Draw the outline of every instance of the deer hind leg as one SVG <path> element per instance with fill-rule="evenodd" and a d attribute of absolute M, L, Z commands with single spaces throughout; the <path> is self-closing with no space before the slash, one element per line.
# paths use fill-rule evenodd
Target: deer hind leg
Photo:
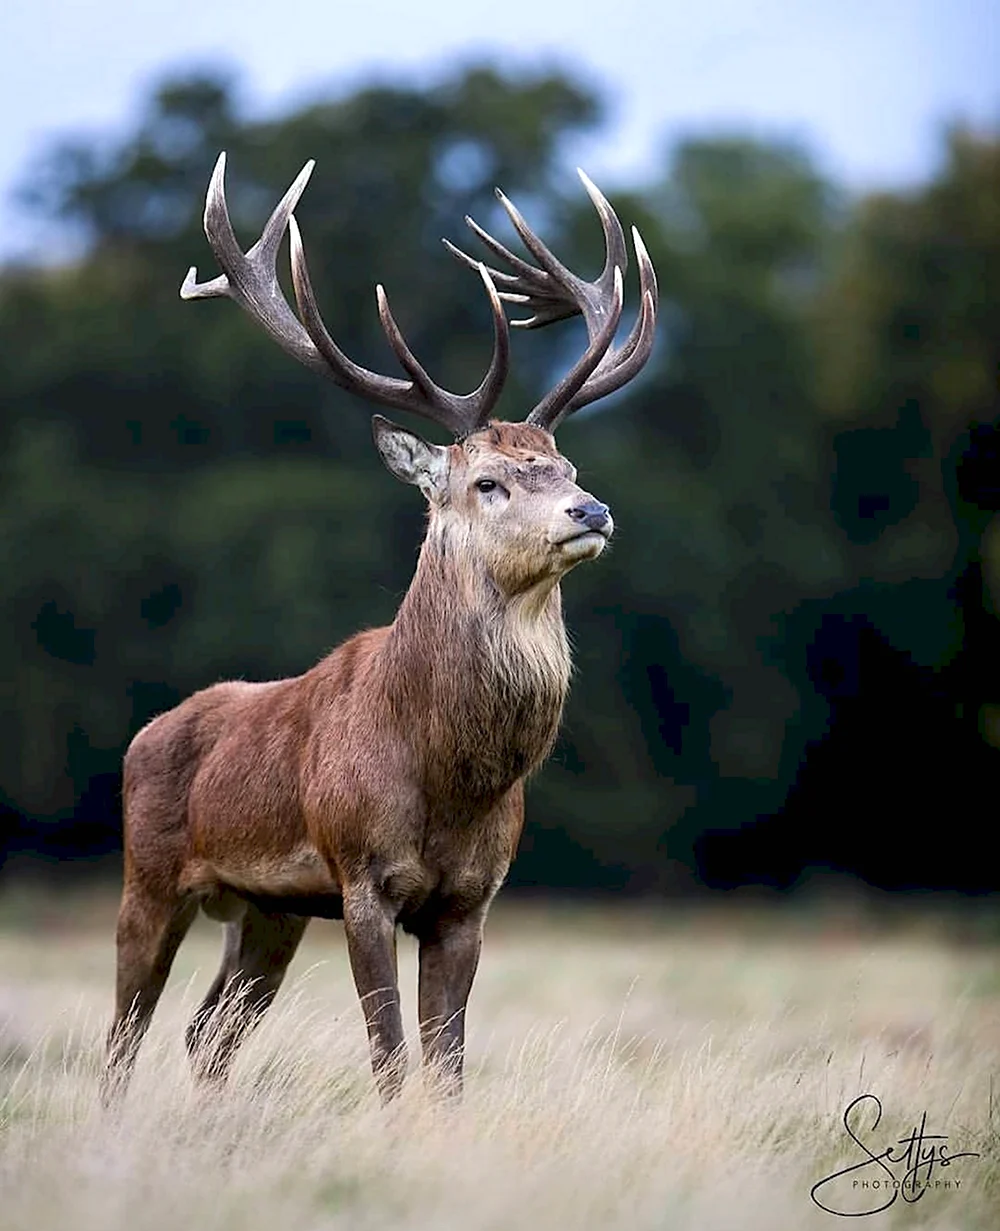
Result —
<path fill-rule="evenodd" d="M 115 1016 L 107 1038 L 106 1063 L 102 1081 L 102 1097 L 106 1106 L 125 1090 L 134 1067 L 137 1053 L 165 984 L 178 948 L 188 930 L 196 912 L 196 904 L 189 899 L 178 897 L 164 898 L 138 885 L 126 885 L 118 918 L 117 933 L 117 987 Z"/>
<path fill-rule="evenodd" d="M 248 903 L 241 920 L 227 923 L 222 966 L 187 1031 L 186 1042 L 195 1075 L 200 1080 L 223 1082 L 227 1076 L 237 1049 L 261 1019 L 273 1001 L 309 922 L 307 917 L 281 913 L 267 913 Z"/>

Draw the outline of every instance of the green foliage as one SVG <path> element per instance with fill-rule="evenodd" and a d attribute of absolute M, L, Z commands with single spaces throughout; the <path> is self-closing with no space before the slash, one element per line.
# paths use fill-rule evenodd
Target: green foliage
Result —
<path fill-rule="evenodd" d="M 970 568 L 978 573 L 983 537 L 986 531 L 985 579 L 998 599 L 1000 576 L 992 562 L 990 524 L 1000 506 L 1000 471 L 997 466 L 1000 353 L 1000 142 L 956 129 L 950 134 L 942 176 L 924 191 L 906 196 L 879 195 L 862 202 L 843 237 L 839 265 L 826 290 L 817 318 L 821 345 L 817 387 L 822 411 L 841 427 L 834 440 L 833 509 L 846 534 L 863 549 L 856 553 L 859 574 L 892 584 L 914 576 L 942 581 L 942 591 Z"/>

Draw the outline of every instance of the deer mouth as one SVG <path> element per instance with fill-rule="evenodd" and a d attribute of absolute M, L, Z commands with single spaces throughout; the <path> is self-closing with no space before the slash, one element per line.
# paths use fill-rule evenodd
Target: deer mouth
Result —
<path fill-rule="evenodd" d="M 573 543 L 579 543 L 585 540 L 593 540 L 605 543 L 609 540 L 613 532 L 613 523 L 609 521 L 599 528 L 582 527 L 576 532 L 567 535 L 555 542 L 555 546 L 561 547 Z"/>
<path fill-rule="evenodd" d="M 560 541 L 561 545 L 572 542 L 577 542 L 581 540 L 595 538 L 607 542 L 610 537 L 610 532 L 605 530 L 584 530 L 576 534 L 568 537 Z"/>
<path fill-rule="evenodd" d="M 554 545 L 564 559 L 569 559 L 575 562 L 581 560 L 589 558 L 595 558 L 602 553 L 610 537 L 610 530 L 603 530 L 581 529 L 578 533 L 570 535 L 558 541 Z"/>

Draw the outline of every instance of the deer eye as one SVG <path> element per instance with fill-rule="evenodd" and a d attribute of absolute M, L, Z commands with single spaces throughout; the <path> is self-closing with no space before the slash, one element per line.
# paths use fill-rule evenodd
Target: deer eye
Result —
<path fill-rule="evenodd" d="M 497 489 L 498 485 L 495 480 L 487 478 L 482 478 L 476 481 L 475 486 L 477 490 L 483 493 L 488 493 Z"/>

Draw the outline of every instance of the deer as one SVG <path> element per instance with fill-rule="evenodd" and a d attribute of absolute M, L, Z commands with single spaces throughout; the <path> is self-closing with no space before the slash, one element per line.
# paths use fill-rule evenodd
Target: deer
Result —
<path fill-rule="evenodd" d="M 435 384 L 404 341 L 381 284 L 375 289 L 381 325 L 407 379 L 378 374 L 350 360 L 328 333 L 317 304 L 294 211 L 315 164 L 308 161 L 246 253 L 235 236 L 226 200 L 224 152 L 208 184 L 203 228 L 222 273 L 203 283 L 192 266 L 180 289 L 183 300 L 229 297 L 290 355 L 354 396 L 428 419 L 454 434 L 453 444 L 437 445 L 377 414 L 372 421 L 375 447 L 391 475 L 421 490 L 428 519 L 413 578 L 391 625 L 358 632 L 297 678 L 214 683 L 149 722 L 130 742 L 123 763 L 124 879 L 117 929 L 116 1007 L 108 1037 L 101 1091 L 109 1103 L 125 1090 L 176 953 L 198 910 L 225 925 L 222 964 L 185 1034 L 195 1079 L 224 1083 L 237 1049 L 271 1005 L 311 918 L 343 920 L 349 964 L 363 1012 L 376 1091 L 384 1103 L 398 1095 L 408 1070 L 396 966 L 397 928 L 418 940 L 418 1034 L 426 1073 L 449 1093 L 462 1092 L 466 1006 L 478 964 L 487 912 L 512 863 L 524 823 L 524 781 L 545 761 L 556 739 L 572 671 L 559 582 L 573 567 L 600 556 L 614 530 L 610 508 L 578 485 L 576 468 L 557 449 L 553 432 L 568 415 L 627 384 L 644 367 L 653 348 L 658 298 L 654 268 L 637 229 L 631 228 L 642 297 L 633 327 L 617 347 L 628 248 L 619 218 L 596 186 L 579 172 L 603 228 L 606 256 L 600 277 L 588 283 L 562 265 L 498 188 L 498 200 L 536 265 L 517 256 L 470 218 L 467 225 L 504 269 L 492 268 L 445 240 L 450 252 L 479 275 L 488 297 L 494 345 L 487 372 L 475 392 L 458 395 Z M 505 301 L 531 314 L 511 324 L 529 329 L 581 315 L 588 333 L 585 353 L 520 422 L 491 418 L 507 376 L 510 347 Z M 297 315 L 277 279 L 277 254 L 287 231 Z"/>

